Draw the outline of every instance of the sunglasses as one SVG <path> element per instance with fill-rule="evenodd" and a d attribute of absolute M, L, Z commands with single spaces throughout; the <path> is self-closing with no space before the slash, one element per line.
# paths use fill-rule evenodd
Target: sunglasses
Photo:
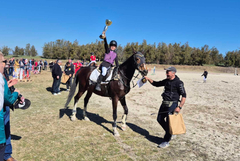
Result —
<path fill-rule="evenodd" d="M 7 60 L 3 60 L 5 61 L 1 61 L 6 64 L 7 62 Z"/>

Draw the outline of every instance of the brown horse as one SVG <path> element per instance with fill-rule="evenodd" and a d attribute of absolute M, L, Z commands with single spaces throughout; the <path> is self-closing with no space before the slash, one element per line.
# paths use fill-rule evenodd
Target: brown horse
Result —
<path fill-rule="evenodd" d="M 113 121 L 114 119 L 113 128 L 113 134 L 116 136 L 120 136 L 116 128 L 118 123 L 116 122 L 117 116 L 117 104 L 119 100 L 124 110 L 124 114 L 122 118 L 122 130 L 126 130 L 126 120 L 128 112 L 128 108 L 126 104 L 125 96 L 130 90 L 130 83 L 136 68 L 140 72 L 142 76 L 146 76 L 148 72 L 145 63 L 145 59 L 144 55 L 140 52 L 134 52 L 134 54 L 130 57 L 123 63 L 119 67 L 114 69 L 114 73 L 118 74 L 119 79 L 117 80 L 112 79 L 107 85 L 101 85 L 101 91 L 96 91 L 95 88 L 96 84 L 89 84 L 89 78 L 92 72 L 96 67 L 94 66 L 82 67 L 77 73 L 75 77 L 74 82 L 71 87 L 67 101 L 65 107 L 66 109 L 75 92 L 77 84 L 79 84 L 79 90 L 74 99 L 74 108 L 72 112 L 71 120 L 74 121 L 76 118 L 76 111 L 77 103 L 80 97 L 87 91 L 87 93 L 84 99 L 84 104 L 83 117 L 85 120 L 89 120 L 87 117 L 87 106 L 89 99 L 93 93 L 101 96 L 110 97 L 112 101 L 113 113 Z"/>

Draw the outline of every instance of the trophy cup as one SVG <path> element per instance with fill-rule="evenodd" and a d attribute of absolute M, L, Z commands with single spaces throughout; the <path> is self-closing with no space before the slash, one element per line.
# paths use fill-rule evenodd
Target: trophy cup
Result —
<path fill-rule="evenodd" d="M 104 32 L 101 36 L 100 34 L 100 38 L 102 38 L 102 39 L 106 37 L 105 34 L 106 30 L 107 32 L 108 26 L 110 26 L 112 23 L 112 21 L 108 19 L 107 18 L 105 22 L 106 26 L 104 28 L 103 32 Z"/>

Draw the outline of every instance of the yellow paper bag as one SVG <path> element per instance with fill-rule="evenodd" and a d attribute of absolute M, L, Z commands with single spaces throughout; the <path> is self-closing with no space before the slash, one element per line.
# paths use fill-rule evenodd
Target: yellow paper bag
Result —
<path fill-rule="evenodd" d="M 69 75 L 63 74 L 62 76 L 61 83 L 65 84 L 68 80 L 70 78 Z"/>
<path fill-rule="evenodd" d="M 186 133 L 186 129 L 183 118 L 181 113 L 179 113 L 177 114 L 169 115 L 169 133 L 173 135 L 183 134 Z"/>

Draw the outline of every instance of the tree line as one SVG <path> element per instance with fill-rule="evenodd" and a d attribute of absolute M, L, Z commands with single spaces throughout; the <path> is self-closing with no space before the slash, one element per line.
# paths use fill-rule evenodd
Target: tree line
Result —
<path fill-rule="evenodd" d="M 25 55 L 26 56 L 30 56 L 34 57 L 38 55 L 37 50 L 36 50 L 34 45 L 32 45 L 32 46 L 28 43 L 25 48 L 23 48 L 16 46 L 14 49 L 14 50 L 8 47 L 9 46 L 2 46 L 4 47 L 0 48 L 0 50 L 4 55 L 5 56 L 10 55 L 11 52 L 13 56 L 21 56 Z"/>
<path fill-rule="evenodd" d="M 120 61 L 124 61 L 133 54 L 133 48 L 137 51 L 141 51 L 145 53 L 146 61 L 148 63 L 164 64 L 183 65 L 201 65 L 208 64 L 220 66 L 228 66 L 240 67 L 240 50 L 232 51 L 227 52 L 225 56 L 220 53 L 216 47 L 210 48 L 207 44 L 199 48 L 194 47 L 190 47 L 188 43 L 182 44 L 181 43 L 167 44 L 163 42 L 156 44 L 147 44 L 147 41 L 144 39 L 142 43 L 127 43 L 124 47 L 120 45 L 117 47 L 118 58 Z M 79 45 L 77 39 L 72 43 L 68 41 L 57 39 L 59 40 L 49 42 L 44 44 L 43 51 L 43 57 L 47 58 L 58 59 L 66 59 L 70 58 L 72 59 L 89 60 L 90 56 L 90 53 L 94 53 L 98 60 L 103 60 L 105 50 L 103 41 L 96 41 L 89 44 L 83 45 Z"/>
<path fill-rule="evenodd" d="M 211 48 L 207 45 L 205 45 L 199 48 L 195 47 L 191 47 L 188 43 L 183 44 L 179 43 L 173 43 L 167 44 L 163 42 L 151 44 L 147 44 L 146 39 L 141 43 L 128 43 L 124 46 L 118 45 L 117 51 L 118 55 L 118 59 L 122 62 L 133 54 L 133 48 L 137 51 L 141 51 L 145 53 L 146 61 L 148 63 L 162 64 L 185 65 L 202 65 L 206 64 L 213 65 L 230 67 L 231 66 L 236 67 L 240 67 L 240 50 L 228 51 L 224 57 L 215 46 Z M 89 44 L 84 45 L 80 45 L 76 39 L 74 42 L 67 41 L 62 39 L 57 39 L 59 40 L 49 42 L 44 44 L 43 49 L 43 57 L 51 59 L 66 59 L 70 58 L 72 59 L 89 60 L 92 52 L 95 54 L 98 60 L 103 60 L 105 51 L 104 46 L 104 42 L 96 40 L 96 41 Z M 21 48 L 17 46 L 12 51 L 8 46 L 4 46 L 0 49 L 4 55 L 9 55 L 11 51 L 14 56 L 20 56 L 24 55 L 31 56 L 37 56 L 38 54 L 34 46 L 34 45 L 27 44 L 25 48 Z"/>

